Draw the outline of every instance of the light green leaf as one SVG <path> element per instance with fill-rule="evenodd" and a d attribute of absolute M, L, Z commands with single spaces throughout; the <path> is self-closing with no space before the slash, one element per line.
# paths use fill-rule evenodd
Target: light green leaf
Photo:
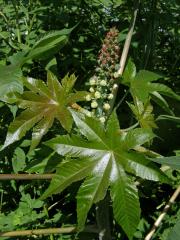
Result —
<path fill-rule="evenodd" d="M 37 59 L 45 59 L 50 58 L 65 45 L 68 41 L 68 36 L 72 30 L 73 28 L 69 29 L 65 29 L 58 31 L 54 31 L 49 33 L 40 39 L 32 48 L 26 57 L 26 61 L 30 59 L 36 60 Z"/>
<path fill-rule="evenodd" d="M 147 101 L 151 93 L 156 92 L 160 92 L 160 93 L 176 99 L 179 100 L 180 98 L 180 96 L 174 93 L 171 88 L 170 88 L 163 84 L 157 83 L 152 83 L 152 82 L 157 80 L 162 77 L 161 76 L 152 72 L 144 70 L 142 70 L 138 72 L 133 81 L 131 81 L 131 92 L 134 97 L 136 96 L 138 99 L 144 103 Z"/>
<path fill-rule="evenodd" d="M 9 126 L 8 131 L 5 142 L 2 148 L 3 149 L 8 146 L 14 142 L 19 140 L 23 137 L 25 136 L 26 132 L 30 130 L 42 117 L 43 113 L 42 112 L 38 112 L 38 109 L 34 111 L 26 110 L 19 115 Z"/>
<path fill-rule="evenodd" d="M 14 152 L 14 154 L 12 160 L 12 164 L 14 173 L 18 173 L 19 171 L 23 171 L 26 165 L 26 157 L 25 153 L 22 148 L 18 147 L 17 147 Z"/>
<path fill-rule="evenodd" d="M 122 79 L 122 83 L 126 85 L 129 85 L 131 81 L 135 78 L 136 74 L 136 67 L 134 63 L 132 62 L 131 57 L 128 61 L 127 65 L 124 71 Z"/>
<path fill-rule="evenodd" d="M 175 225 L 170 232 L 166 240 L 179 240 L 180 238 L 180 219 L 179 217 Z"/>
<path fill-rule="evenodd" d="M 69 132 L 71 129 L 73 121 L 69 108 L 70 103 L 74 103 L 74 100 L 81 101 L 85 92 L 76 92 L 70 91 L 71 82 L 68 86 L 68 78 L 70 82 L 74 79 L 74 75 L 72 76 L 66 77 L 67 85 L 62 86 L 55 75 L 48 71 L 47 81 L 47 85 L 44 81 L 31 78 L 27 77 L 26 79 L 24 76 L 23 80 L 25 87 L 30 91 L 25 91 L 22 95 L 18 94 L 15 94 L 16 101 L 19 107 L 26 110 L 20 114 L 10 125 L 3 149 L 14 142 L 21 139 L 26 133 L 29 130 L 37 123 L 33 130 L 32 139 L 32 143 L 30 149 L 31 151 L 36 147 L 53 123 L 55 118 L 60 122 L 63 128 Z"/>
<path fill-rule="evenodd" d="M 123 147 L 127 150 L 131 149 L 144 144 L 145 143 L 153 139 L 155 136 L 151 130 L 149 129 L 148 129 L 137 128 L 132 130 L 127 133 L 124 139 Z"/>
<path fill-rule="evenodd" d="M 36 148 L 36 147 L 39 143 L 43 136 L 47 133 L 48 129 L 52 126 L 54 119 L 53 117 L 49 116 L 45 117 L 47 118 L 42 118 L 37 125 L 33 128 L 32 139 L 30 148 L 29 152 L 30 151 Z"/>
<path fill-rule="evenodd" d="M 180 169 L 180 156 L 171 156 L 171 157 L 155 158 L 151 158 L 148 160 L 152 160 L 151 161 L 165 165 L 167 165 L 173 168 L 174 169 Z"/>
<path fill-rule="evenodd" d="M 13 92 L 17 92 L 22 93 L 23 91 L 23 85 L 21 80 L 22 74 L 21 70 L 19 66 L 13 65 L 6 66 L 0 65 L 0 95 L 1 97 L 7 94 L 8 93 Z"/>
<path fill-rule="evenodd" d="M 167 102 L 158 92 L 155 91 L 151 93 L 152 100 L 160 106 L 163 110 L 172 115 L 174 114 L 172 110 L 170 108 Z"/>
<path fill-rule="evenodd" d="M 135 175 L 140 177 L 143 179 L 145 179 L 153 181 L 159 181 L 170 184 L 170 181 L 168 177 L 155 165 L 151 163 L 151 161 L 144 156 L 144 155 L 132 152 L 127 155 L 124 152 L 124 156 L 126 159 L 127 163 L 125 168 L 127 172 L 128 172 Z"/>
<path fill-rule="evenodd" d="M 79 159 L 74 159 L 72 160 L 68 160 L 60 164 L 57 168 L 57 169 L 56 173 L 51 182 L 50 186 L 46 191 L 41 197 L 41 199 L 44 199 L 53 194 L 56 194 L 62 192 L 65 188 L 73 183 L 73 182 L 78 181 L 82 179 L 91 171 L 95 164 L 95 162 L 91 159 L 84 159 L 83 161 Z"/>
<path fill-rule="evenodd" d="M 128 177 L 127 176 L 123 169 L 117 166 L 116 167 L 117 171 L 116 172 L 116 176 L 114 181 L 112 182 L 111 187 L 111 196 L 113 203 L 113 208 L 114 216 L 116 220 L 121 226 L 127 235 L 129 239 L 132 239 L 133 235 L 137 228 L 138 224 L 140 220 L 140 207 L 137 188 L 136 187 L 134 181 L 130 180 L 132 179 Z"/>
<path fill-rule="evenodd" d="M 157 83 L 149 83 L 148 88 L 149 92 L 151 92 L 151 93 L 155 91 L 160 92 L 162 94 L 178 100 L 180 100 L 180 96 L 173 92 L 172 89 L 167 86 L 163 84 Z"/>
<path fill-rule="evenodd" d="M 104 164 L 100 163 L 99 166 L 99 170 L 97 167 L 95 170 L 95 174 L 92 176 L 87 177 L 83 184 L 81 186 L 78 192 L 77 196 L 77 200 L 78 226 L 81 231 L 84 227 L 87 216 L 88 213 L 92 205 L 92 204 L 104 199 L 107 189 L 109 185 L 109 179 L 111 168 L 111 162 L 109 161 L 110 155 L 105 155 L 104 159 L 102 159 L 103 163 Z"/>

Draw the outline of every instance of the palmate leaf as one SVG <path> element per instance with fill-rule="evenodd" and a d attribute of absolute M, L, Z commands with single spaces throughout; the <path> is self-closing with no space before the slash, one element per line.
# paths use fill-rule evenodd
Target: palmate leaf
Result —
<path fill-rule="evenodd" d="M 30 91 L 26 91 L 21 95 L 16 95 L 16 101 L 20 108 L 25 109 L 14 121 L 10 124 L 5 142 L 3 148 L 4 148 L 16 141 L 21 139 L 26 133 L 28 131 L 34 126 L 32 137 L 32 141 L 31 145 L 30 150 L 34 149 L 39 143 L 42 137 L 46 134 L 48 130 L 52 125 L 55 119 L 59 120 L 63 128 L 69 132 L 72 126 L 73 120 L 68 108 L 69 106 L 74 100 L 79 101 L 85 100 L 86 92 L 75 92 L 74 94 L 72 89 L 76 79 L 75 75 L 67 76 L 63 79 L 63 85 L 59 82 L 55 75 L 48 71 L 47 80 L 47 85 L 41 80 L 30 78 L 24 78 L 24 85 Z M 72 83 L 68 83 L 69 80 Z"/>
<path fill-rule="evenodd" d="M 155 122 L 153 111 L 153 106 L 147 100 L 146 104 L 143 104 L 143 102 L 138 100 L 137 99 L 137 104 L 135 105 L 128 103 L 128 104 L 136 118 L 142 128 L 147 128 L 151 129 L 153 128 L 157 128 L 157 126 Z"/>
<path fill-rule="evenodd" d="M 138 192 L 132 178 L 132 174 L 136 175 L 149 180 L 168 182 L 169 181 L 165 174 L 159 170 L 156 166 L 142 154 L 136 152 L 132 149 L 149 141 L 155 136 L 149 129 L 137 129 L 129 131 L 127 135 L 121 134 L 118 120 L 115 113 L 112 114 L 107 123 L 107 128 L 96 119 L 86 117 L 78 113 L 71 110 L 73 118 L 83 137 L 74 135 L 67 135 L 59 136 L 45 143 L 62 156 L 70 157 L 70 159 L 63 162 L 59 165 L 56 174 L 49 187 L 42 196 L 43 199 L 53 194 L 63 191 L 67 186 L 76 181 L 82 179 L 86 178 L 79 189 L 77 196 L 77 214 L 79 230 L 83 229 L 88 212 L 93 204 L 101 200 L 105 197 L 108 188 L 110 187 L 111 197 L 113 202 L 114 214 L 116 219 L 131 240 L 139 221 L 140 215 L 140 210 L 138 196 Z"/>
<path fill-rule="evenodd" d="M 158 83 L 154 83 L 152 82 L 157 80 L 162 77 L 161 76 L 152 72 L 144 70 L 142 70 L 137 73 L 137 75 L 132 79 L 131 80 L 130 87 L 132 95 L 135 96 L 144 103 L 148 100 L 150 94 L 154 92 L 158 92 L 164 95 L 180 100 L 180 96 L 174 93 L 171 88 L 163 84 Z"/>

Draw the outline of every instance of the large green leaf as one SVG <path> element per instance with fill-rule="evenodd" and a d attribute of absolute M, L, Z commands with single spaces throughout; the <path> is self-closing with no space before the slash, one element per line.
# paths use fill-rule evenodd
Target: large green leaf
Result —
<path fill-rule="evenodd" d="M 8 93 L 13 92 L 17 92 L 22 93 L 23 91 L 23 85 L 21 79 L 22 73 L 20 67 L 15 65 L 10 65 L 6 66 L 0 65 L 0 98 Z"/>
<path fill-rule="evenodd" d="M 103 199 L 109 186 L 113 202 L 114 211 L 116 220 L 122 227 L 131 240 L 139 221 L 140 210 L 137 191 L 129 174 L 133 174 L 149 180 L 168 182 L 169 181 L 165 174 L 159 170 L 156 166 L 142 154 L 136 152 L 134 148 L 151 140 L 154 135 L 147 129 L 136 129 L 128 132 L 126 135 L 120 131 L 118 119 L 115 113 L 112 114 L 107 123 L 106 129 L 102 123 L 95 119 L 87 117 L 71 110 L 75 122 L 81 133 L 84 137 L 80 136 L 72 135 L 59 136 L 46 142 L 47 145 L 52 148 L 58 153 L 63 156 L 71 157 L 72 158 L 60 164 L 56 174 L 49 187 L 41 198 L 44 198 L 62 191 L 73 182 L 85 178 L 77 194 L 77 213 L 79 230 L 83 228 L 89 210 L 93 204 Z"/>
<path fill-rule="evenodd" d="M 68 41 L 68 36 L 74 28 L 70 28 L 72 29 L 65 29 L 57 31 L 54 31 L 49 33 L 43 37 L 38 41 L 37 41 L 29 52 L 27 56 L 25 57 L 25 61 L 26 61 L 30 59 L 36 60 L 37 58 L 38 60 L 50 58 L 65 45 Z"/>
<path fill-rule="evenodd" d="M 3 148 L 20 139 L 35 125 L 32 136 L 32 143 L 30 149 L 31 150 L 36 147 L 39 143 L 42 137 L 46 134 L 48 130 L 52 125 L 55 119 L 59 120 L 63 128 L 70 132 L 73 120 L 68 108 L 71 103 L 75 100 L 78 101 L 85 100 L 86 92 L 77 92 L 74 93 L 72 89 L 73 86 L 72 81 L 73 79 L 74 83 L 76 79 L 74 75 L 69 76 L 71 77 L 66 76 L 63 80 L 63 85 L 59 82 L 55 75 L 48 71 L 47 81 L 47 85 L 41 80 L 30 78 L 24 78 L 24 86 L 30 90 L 25 92 L 21 95 L 16 94 L 16 100 L 19 107 L 25 109 L 14 121 L 10 124 L 5 142 Z M 81 95 L 78 99 L 78 93 Z M 71 83 L 67 84 L 69 80 Z"/>
<path fill-rule="evenodd" d="M 111 191 L 111 195 L 113 202 L 113 210 L 115 218 L 119 223 L 122 227 L 130 239 L 132 239 L 133 235 L 136 230 L 140 217 L 140 207 L 137 188 L 136 187 L 134 182 L 131 178 L 127 176 L 123 169 L 117 165 L 116 168 L 117 169 L 116 173 L 116 177 L 112 183 Z"/>

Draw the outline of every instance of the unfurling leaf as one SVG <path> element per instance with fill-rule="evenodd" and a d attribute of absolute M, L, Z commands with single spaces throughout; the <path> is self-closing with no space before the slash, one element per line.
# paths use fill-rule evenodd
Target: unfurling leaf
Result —
<path fill-rule="evenodd" d="M 75 82 L 76 78 L 74 75 L 68 76 L 67 74 L 63 80 L 62 79 L 63 84 L 61 84 L 53 73 L 48 72 L 47 78 L 47 85 L 41 80 L 30 78 L 24 78 L 24 85 L 30 91 L 26 91 L 21 95 L 16 94 L 16 100 L 19 107 L 25 110 L 10 124 L 5 142 L 3 148 L 7 147 L 9 145 L 25 136 L 26 132 L 30 130 L 34 126 L 32 137 L 32 141 L 31 145 L 30 150 L 34 149 L 39 143 L 42 137 L 46 134 L 48 130 L 52 125 L 55 119 L 59 120 L 63 128 L 69 132 L 72 126 L 73 120 L 68 108 L 70 105 L 76 101 L 80 101 L 85 100 L 86 92 L 73 92 L 72 88 Z"/>
<path fill-rule="evenodd" d="M 90 118 L 71 110 L 73 118 L 80 132 L 84 137 L 73 135 L 62 135 L 46 142 L 47 145 L 61 155 L 70 158 L 59 164 L 57 171 L 49 187 L 42 196 L 43 199 L 53 194 L 62 192 L 68 186 L 74 182 L 85 178 L 79 189 L 77 196 L 77 216 L 79 229 L 82 230 L 86 220 L 88 212 L 93 204 L 96 203 L 104 198 L 109 187 L 113 204 L 115 218 L 131 240 L 139 221 L 140 215 L 140 207 L 138 197 L 138 192 L 131 174 L 145 179 L 157 181 L 169 182 L 167 176 L 162 172 L 149 160 L 142 154 L 136 152 L 134 148 L 151 140 L 154 136 L 152 132 L 148 129 L 135 129 L 129 132 L 125 135 L 121 133 L 118 120 L 115 112 L 110 116 L 106 127 L 96 119 Z"/>

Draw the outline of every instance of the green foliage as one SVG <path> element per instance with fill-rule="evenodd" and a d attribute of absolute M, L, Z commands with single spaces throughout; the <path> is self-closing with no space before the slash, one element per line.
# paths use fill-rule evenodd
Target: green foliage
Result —
<path fill-rule="evenodd" d="M 74 120 L 82 135 L 83 135 L 88 139 L 83 141 L 81 137 L 75 135 L 67 136 L 69 135 L 60 136 L 48 141 L 46 144 L 51 147 L 61 155 L 79 159 L 80 160 L 70 159 L 61 163 L 58 167 L 56 174 L 49 187 L 42 197 L 43 199 L 55 193 L 61 192 L 69 185 L 76 181 L 86 178 L 79 190 L 77 196 L 77 203 L 78 225 L 80 230 L 83 229 L 88 212 L 91 208 L 92 204 L 104 199 L 109 185 L 113 203 L 114 215 L 116 219 L 131 240 L 140 219 L 140 209 L 137 190 L 132 177 L 127 174 L 132 173 L 144 179 L 168 182 L 168 178 L 154 165 L 151 165 L 149 161 L 142 155 L 130 150 L 151 140 L 154 136 L 150 130 L 136 129 L 130 131 L 126 134 L 121 134 L 117 117 L 115 113 L 113 113 L 108 122 L 105 130 L 102 124 L 97 120 L 86 117 L 83 121 L 79 114 L 72 112 Z"/>
<path fill-rule="evenodd" d="M 74 92 L 74 83 L 77 89 L 87 90 L 85 84 L 99 71 L 99 78 L 107 81 L 109 86 L 96 89 L 101 92 L 99 115 L 102 111 L 102 107 L 113 88 L 114 70 L 111 69 L 113 63 L 108 57 L 108 52 L 112 49 L 106 49 L 106 55 L 97 62 L 98 53 L 106 32 L 114 26 L 120 31 L 116 43 L 122 54 L 122 48 L 129 26 L 133 8 L 132 1 L 115 0 L 69 1 L 44 0 L 10 1 L 0 0 L 0 100 L 0 145 L 2 150 L 0 154 L 0 173 L 53 173 L 56 169 L 56 174 L 44 196 L 52 188 L 52 193 L 60 193 L 42 201 L 37 200 L 47 188 L 47 181 L 20 181 L 0 182 L 0 231 L 18 230 L 67 226 L 76 224 L 75 202 L 77 198 L 77 206 L 79 227 L 83 228 L 85 221 L 90 225 L 96 222 L 99 230 L 105 221 L 105 216 L 109 214 L 111 223 L 109 231 L 113 235 L 107 239 L 127 240 L 122 228 L 132 240 L 143 239 L 172 193 L 174 187 L 163 183 L 169 182 L 166 174 L 174 180 L 177 186 L 179 182 L 179 154 L 178 150 L 180 108 L 179 107 L 179 52 L 180 48 L 179 25 L 179 6 L 176 0 L 142 1 L 139 6 L 138 15 L 131 44 L 128 63 L 121 79 L 116 101 L 117 105 L 117 117 L 111 115 L 109 121 L 103 125 L 98 121 L 73 112 L 73 119 L 70 106 L 77 101 L 84 100 L 86 92 Z M 165 220 L 154 235 L 154 239 L 168 240 L 178 238 L 179 217 L 177 201 L 166 215 Z M 83 232 L 75 235 L 71 234 L 63 235 L 39 236 L 41 240 L 80 239 L 78 240 L 107 238 L 101 234 Z M 111 198 L 99 220 L 95 219 L 98 211 L 97 206 L 104 205 L 104 195 L 111 193 Z M 108 67 L 101 70 L 109 71 L 109 79 L 103 73 L 94 67 L 103 64 L 104 57 L 108 59 Z M 89 116 L 90 107 L 83 103 L 86 110 L 75 104 L 76 108 Z M 171 166 L 165 175 L 159 169 L 159 164 Z M 47 141 L 54 149 L 37 143 Z M 46 70 L 52 70 L 47 74 L 50 80 L 46 81 Z M 29 236 L 28 240 L 33 240 L 37 236 Z M 154 158 L 159 155 L 172 157 Z M 177 226 L 170 232 L 177 220 Z M 121 130 L 117 119 L 121 120 Z M 79 77 L 77 82 L 76 79 L 72 73 Z M 17 142 L 24 137 L 27 140 Z M 115 64 L 116 71 L 119 66 Z M 75 121 L 77 128 L 73 126 Z M 69 135 L 64 135 L 68 131 Z"/>
<path fill-rule="evenodd" d="M 73 120 L 69 111 L 68 106 L 77 101 L 81 101 L 85 100 L 86 92 L 82 91 L 77 92 L 73 93 L 72 89 L 75 83 L 76 79 L 75 75 L 68 76 L 67 74 L 62 80 L 62 85 L 58 80 L 54 74 L 48 71 L 47 78 L 47 86 L 42 80 L 38 80 L 31 78 L 24 78 L 24 86 L 31 91 L 26 91 L 21 95 L 17 95 L 16 100 L 17 103 L 20 108 L 25 109 L 9 126 L 7 136 L 4 144 L 3 149 L 8 146 L 14 142 L 19 140 L 35 125 L 32 135 L 32 140 L 30 150 L 33 150 L 39 143 L 42 137 L 46 134 L 48 130 L 52 125 L 55 119 L 59 120 L 63 128 L 70 132 Z"/>
<path fill-rule="evenodd" d="M 5 95 L 10 92 L 17 92 L 22 93 L 23 91 L 23 85 L 21 80 L 22 74 L 20 67 L 15 65 L 6 66 L 0 65 L 0 94 L 1 96 Z"/>
<path fill-rule="evenodd" d="M 17 228 L 17 226 L 22 226 L 30 222 L 40 219 L 46 215 L 45 211 L 41 211 L 40 213 L 36 212 L 35 208 L 36 209 L 41 209 L 43 205 L 43 202 L 39 200 L 34 199 L 33 200 L 29 194 L 22 194 L 21 201 L 20 199 L 19 207 L 14 211 L 13 211 L 7 215 L 5 215 L 1 213 L 0 216 L 0 225 L 1 231 L 3 231 L 12 230 Z"/>
<path fill-rule="evenodd" d="M 167 238 L 167 240 L 178 240 L 180 237 L 180 230 L 179 232 L 180 224 L 180 219 L 178 219 L 177 222 L 169 234 Z"/>

